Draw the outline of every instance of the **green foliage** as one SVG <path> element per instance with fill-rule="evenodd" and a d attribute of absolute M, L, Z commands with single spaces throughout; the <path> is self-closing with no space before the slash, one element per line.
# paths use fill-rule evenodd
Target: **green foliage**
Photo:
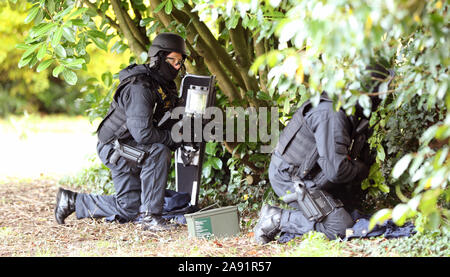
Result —
<path fill-rule="evenodd" d="M 342 251 L 344 247 L 340 241 L 336 240 L 331 241 L 322 233 L 312 231 L 307 233 L 302 236 L 302 240 L 298 247 L 296 247 L 293 251 L 285 253 L 285 256 L 294 257 L 336 257 L 343 256 Z"/>
<path fill-rule="evenodd" d="M 270 68 L 268 75 L 272 95 L 288 96 L 280 106 L 286 116 L 297 103 L 296 91 L 317 103 L 321 91 L 326 91 L 333 97 L 336 108 L 343 108 L 350 114 L 358 102 L 369 115 L 371 105 L 368 96 L 377 96 L 383 100 L 382 105 L 370 120 L 376 130 L 370 140 L 372 148 L 377 152 L 377 161 L 363 185 L 374 196 L 391 191 L 391 187 L 398 187 L 396 192 L 403 202 L 385 213 L 379 219 L 391 218 L 400 225 L 408 218 L 416 217 L 419 212 L 427 218 L 426 228 L 436 228 L 448 218 L 448 208 L 440 203 L 448 203 L 448 184 L 450 167 L 448 156 L 449 118 L 450 96 L 448 92 L 448 52 L 448 4 L 444 1 L 344 1 L 293 1 L 271 1 L 269 5 L 256 5 L 256 1 L 245 2 L 238 1 L 221 5 L 223 13 L 232 21 L 234 16 L 240 16 L 243 21 L 257 21 L 247 26 L 254 31 L 260 31 L 261 36 L 270 37 L 275 33 L 279 40 L 278 47 L 259 57 L 253 64 L 251 70 L 253 74 L 266 67 Z M 394 70 L 397 75 L 388 78 L 381 84 L 376 92 L 368 93 L 363 84 L 365 68 L 375 58 L 387 61 L 385 65 Z M 278 18 L 272 13 L 275 8 L 286 12 Z M 409 198 L 402 194 L 402 188 L 411 191 Z M 434 142 L 435 148 L 429 146 L 430 142 Z"/>
<path fill-rule="evenodd" d="M 240 213 L 245 214 L 259 210 L 261 199 L 274 199 L 274 194 L 272 190 L 267 188 L 267 176 L 259 176 L 257 181 L 252 172 L 248 167 L 242 166 L 240 157 L 234 157 L 226 150 L 224 146 L 217 142 L 208 142 L 206 145 L 202 176 L 202 185 L 200 189 L 200 199 L 202 207 L 217 203 L 222 206 L 231 205 L 237 205 Z M 251 160 L 260 159 L 264 160 L 263 162 L 268 163 L 267 159 L 268 155 L 254 155 Z M 235 149 L 238 154 L 241 148 L 247 144 L 243 143 Z M 247 153 L 242 149 L 242 153 Z"/>
<path fill-rule="evenodd" d="M 89 53 L 89 61 L 95 64 L 102 64 L 102 66 L 91 68 L 86 72 L 82 71 L 76 76 L 66 70 L 64 65 L 58 65 L 54 58 L 43 60 L 44 57 L 48 57 L 47 44 L 43 44 L 34 50 L 37 59 L 44 61 L 35 67 L 36 72 L 27 66 L 18 69 L 19 62 L 25 53 L 31 56 L 28 46 L 22 43 L 26 37 L 33 21 L 26 24 L 27 11 L 32 5 L 25 1 L 13 2 L 0 3 L 0 17 L 4 23 L 0 28 L 1 33 L 0 37 L 4 43 L 0 44 L 0 116 L 5 116 L 9 114 L 19 114 L 36 112 L 51 113 L 80 114 L 93 104 L 83 99 L 90 91 L 83 88 L 87 80 L 93 76 L 99 79 L 105 70 L 117 70 L 119 65 L 129 59 L 127 54 L 120 56 L 97 51 L 92 45 L 87 45 Z M 54 77 L 64 74 L 73 81 L 77 79 L 78 85 L 71 86 Z M 67 60 L 68 66 L 78 67 L 83 60 L 77 59 Z M 53 44 L 61 54 L 71 52 L 58 46 L 59 44 L 52 40 L 49 45 Z M 68 36 L 64 34 L 65 28 L 59 41 Z M 103 90 L 108 91 L 108 87 Z"/>

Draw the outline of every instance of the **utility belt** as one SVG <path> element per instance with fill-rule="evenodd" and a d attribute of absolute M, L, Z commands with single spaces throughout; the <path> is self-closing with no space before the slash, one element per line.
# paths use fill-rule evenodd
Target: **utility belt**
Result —
<path fill-rule="evenodd" d="M 338 199 L 333 198 L 328 192 L 320 189 L 309 189 L 306 185 L 299 177 L 291 173 L 297 172 L 299 166 L 291 165 L 286 170 L 291 177 L 294 184 L 295 192 L 287 194 L 282 197 L 282 200 L 287 203 L 297 202 L 299 209 L 308 220 L 313 221 L 320 222 L 327 216 L 336 209 L 343 206 L 343 203 Z M 286 164 L 280 157 L 273 155 L 272 161 L 277 168 L 284 162 Z"/>

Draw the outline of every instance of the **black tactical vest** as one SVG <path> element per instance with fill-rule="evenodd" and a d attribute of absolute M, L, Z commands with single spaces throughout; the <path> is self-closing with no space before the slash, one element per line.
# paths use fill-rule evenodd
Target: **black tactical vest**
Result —
<path fill-rule="evenodd" d="M 139 74 L 133 75 L 122 81 L 117 88 L 109 109 L 105 117 L 99 125 L 97 132 L 99 141 L 105 144 L 109 143 L 115 140 L 124 138 L 128 136 L 128 129 L 126 125 L 126 117 L 125 110 L 119 106 L 118 101 L 121 91 L 125 88 L 127 84 L 132 83 L 136 81 L 143 82 L 146 87 L 148 87 L 150 93 L 155 93 L 155 90 L 159 100 L 156 104 L 154 111 L 154 120 L 160 121 L 164 111 L 171 109 L 173 105 L 173 99 L 169 99 L 160 86 L 155 89 L 155 86 L 146 73 L 139 73 Z"/>
<path fill-rule="evenodd" d="M 306 113 L 312 106 L 312 102 L 308 101 L 299 108 L 299 109 L 294 115 L 286 127 L 282 132 L 275 150 L 284 161 L 294 166 L 298 167 L 297 172 L 298 177 L 303 178 L 310 173 L 310 172 L 314 167 L 319 157 L 313 132 L 309 128 L 304 119 Z M 322 96 L 319 101 L 327 101 L 331 102 L 331 100 Z"/>

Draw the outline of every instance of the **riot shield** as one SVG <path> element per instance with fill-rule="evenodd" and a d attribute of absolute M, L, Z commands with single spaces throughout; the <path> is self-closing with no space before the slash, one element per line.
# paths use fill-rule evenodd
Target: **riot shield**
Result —
<path fill-rule="evenodd" d="M 202 129 L 195 128 L 194 141 L 189 143 L 185 143 L 175 151 L 176 190 L 179 192 L 186 192 L 190 194 L 191 198 L 191 204 L 195 206 L 198 202 L 199 189 L 201 184 L 202 167 L 205 148 L 206 144 L 202 138 Z M 183 100 L 185 104 L 184 115 L 184 122 L 191 122 L 191 128 L 199 125 L 204 126 L 209 120 L 204 118 L 207 108 L 215 105 L 215 76 L 205 76 L 188 74 L 181 80 L 180 92 L 180 96 Z"/>

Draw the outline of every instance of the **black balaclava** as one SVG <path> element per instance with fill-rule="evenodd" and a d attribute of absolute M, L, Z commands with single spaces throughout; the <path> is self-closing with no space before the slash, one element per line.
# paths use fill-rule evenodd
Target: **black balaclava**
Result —
<path fill-rule="evenodd" d="M 179 70 L 175 69 L 172 65 L 165 61 L 167 56 L 170 53 L 165 52 L 161 52 L 160 55 L 160 61 L 159 65 L 158 72 L 163 79 L 168 82 L 172 81 L 177 77 Z"/>

